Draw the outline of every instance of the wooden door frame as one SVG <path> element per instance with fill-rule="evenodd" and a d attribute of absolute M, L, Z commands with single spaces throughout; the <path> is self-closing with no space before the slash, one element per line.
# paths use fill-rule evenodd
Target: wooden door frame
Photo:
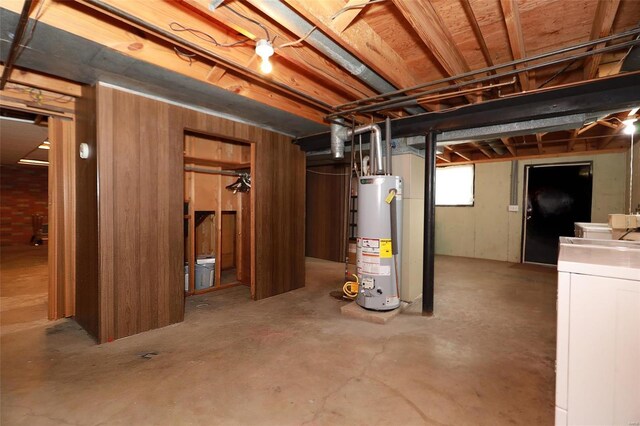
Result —
<path fill-rule="evenodd" d="M 76 225 L 75 208 L 76 198 L 75 177 L 76 155 L 75 121 L 49 116 L 49 138 L 50 142 L 48 191 L 49 195 L 49 238 L 48 245 L 49 286 L 48 317 L 52 320 L 75 315 L 76 265 Z"/>
<path fill-rule="evenodd" d="M 73 316 L 75 312 L 75 284 L 76 275 L 75 266 L 75 165 L 76 158 L 75 113 L 72 109 L 61 112 L 57 107 L 44 104 L 37 107 L 19 103 L 9 98 L 2 91 L 0 98 L 0 107 L 48 116 L 48 137 L 50 142 L 48 174 L 48 239 L 47 243 L 48 257 L 48 319 L 53 320 Z"/>

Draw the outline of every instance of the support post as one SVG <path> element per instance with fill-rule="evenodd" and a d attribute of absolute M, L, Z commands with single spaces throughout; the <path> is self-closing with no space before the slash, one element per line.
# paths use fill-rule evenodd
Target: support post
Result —
<path fill-rule="evenodd" d="M 425 167 L 424 200 L 424 220 L 423 261 L 423 281 L 422 304 L 422 316 L 432 316 L 434 307 L 434 269 L 435 247 L 435 185 L 436 163 L 436 136 L 434 132 L 429 132 L 426 137 Z"/>

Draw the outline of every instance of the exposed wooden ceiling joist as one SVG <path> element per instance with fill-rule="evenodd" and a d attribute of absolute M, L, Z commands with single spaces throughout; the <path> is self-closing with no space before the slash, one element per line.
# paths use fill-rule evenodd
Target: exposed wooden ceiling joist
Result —
<path fill-rule="evenodd" d="M 469 66 L 457 47 L 453 38 L 440 17 L 429 0 L 393 0 L 393 2 L 413 28 L 438 61 L 450 76 L 458 75 L 470 71 Z"/>
<path fill-rule="evenodd" d="M 609 35 L 611 31 L 613 23 L 619 7 L 620 0 L 599 0 L 597 3 L 596 13 L 593 21 L 590 35 L 590 39 L 593 40 Z M 587 58 L 584 65 L 584 78 L 588 80 L 596 77 L 597 73 L 603 55 L 594 55 L 594 56 Z M 593 48 L 596 49 L 603 46 L 599 45 Z"/>
<path fill-rule="evenodd" d="M 500 138 L 501 141 L 511 154 L 511 155 L 515 157 L 517 154 L 509 137 L 504 137 Z"/>
<path fill-rule="evenodd" d="M 526 57 L 526 52 L 517 0 L 500 0 L 508 35 L 512 56 L 514 60 L 521 59 Z M 525 72 L 523 73 L 518 74 L 519 80 L 522 90 L 527 91 L 530 87 L 529 75 Z"/>
<path fill-rule="evenodd" d="M 397 88 L 403 88 L 416 85 L 422 82 L 415 79 L 415 74 L 407 65 L 404 59 L 364 21 L 356 21 L 350 26 L 341 32 L 334 28 L 334 22 L 330 18 L 346 4 L 341 0 L 306 1 L 296 0 L 284 0 L 289 6 L 350 53 L 367 65 Z M 246 0 L 258 9 L 266 10 L 268 3 L 261 0 Z"/>
<path fill-rule="evenodd" d="M 327 86 L 328 91 L 342 91 L 353 99 L 374 95 L 374 91 L 337 65 L 323 58 L 310 49 L 300 45 L 294 45 L 290 47 L 278 48 L 280 46 L 294 43 L 297 39 L 291 36 L 286 29 L 272 23 L 263 16 L 255 12 L 254 9 L 238 2 L 216 8 L 214 11 L 209 10 L 209 0 L 179 0 L 186 6 L 202 15 L 234 30 L 253 40 L 267 38 L 263 27 L 268 30 L 271 40 L 275 40 L 275 57 L 282 57 Z"/>
<path fill-rule="evenodd" d="M 191 62 L 179 58 L 174 50 L 166 44 L 153 38 L 143 36 L 137 31 L 133 31 L 129 28 L 115 25 L 113 21 L 105 21 L 75 3 L 46 0 L 39 20 L 44 23 L 113 49 L 125 55 L 172 71 L 199 81 L 210 83 L 207 78 L 214 64 L 203 59 Z M 324 112 L 301 103 L 279 92 L 270 90 L 268 86 L 251 82 L 234 73 L 225 73 L 216 85 L 262 103 L 276 107 L 296 115 L 318 122 L 323 122 Z M 16 13 L 20 11 L 22 4 L 21 0 L 5 0 L 1 6 Z"/>

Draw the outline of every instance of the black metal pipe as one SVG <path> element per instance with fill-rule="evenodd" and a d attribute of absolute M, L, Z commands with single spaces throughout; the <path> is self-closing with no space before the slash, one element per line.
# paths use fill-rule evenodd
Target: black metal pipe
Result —
<path fill-rule="evenodd" d="M 98 0 L 79 0 L 79 2 L 108 15 L 125 21 L 129 24 L 144 30 L 155 36 L 177 45 L 191 52 L 224 65 L 234 70 L 259 80 L 265 81 L 284 91 L 294 95 L 300 99 L 329 111 L 335 109 L 329 104 L 305 93 L 281 83 L 258 72 L 245 67 L 213 52 L 181 38 L 167 31 L 146 22 L 124 11 Z"/>
<path fill-rule="evenodd" d="M 30 11 L 31 10 L 32 0 L 25 0 L 12 42 L 9 51 L 2 75 L 0 78 L 0 90 L 4 90 L 4 88 L 18 56 L 18 52 L 27 24 Z"/>
<path fill-rule="evenodd" d="M 336 106 L 336 110 L 353 105 L 357 105 L 366 102 L 373 101 L 377 99 L 389 97 L 424 88 L 429 86 L 438 85 L 461 79 L 479 74 L 485 74 L 503 68 L 512 67 L 520 64 L 538 60 L 579 49 L 601 44 L 618 39 L 640 34 L 640 26 L 630 30 L 615 34 L 595 40 L 587 41 L 563 48 L 533 56 L 516 60 L 471 71 L 457 75 L 434 81 L 423 83 L 406 88 L 361 99 Z M 592 55 L 597 53 L 594 51 L 590 51 Z M 496 78 L 500 76 L 493 76 Z"/>
<path fill-rule="evenodd" d="M 425 168 L 424 197 L 423 264 L 422 316 L 432 316 L 434 308 L 434 274 L 435 244 L 435 185 L 436 163 L 436 136 L 435 132 L 429 132 L 426 137 Z"/>
<path fill-rule="evenodd" d="M 340 116 L 344 114 L 350 115 L 356 113 L 364 113 L 383 109 L 396 108 L 402 108 L 413 105 L 417 103 L 417 98 L 447 90 L 459 89 L 459 88 L 470 85 L 476 85 L 484 82 L 519 74 L 524 72 L 541 68 L 565 62 L 588 57 L 597 54 L 605 53 L 640 44 L 640 39 L 635 39 L 630 41 L 607 47 L 562 58 L 539 64 L 530 65 L 525 67 L 468 81 L 457 83 L 444 88 L 438 88 L 416 93 L 399 98 L 381 102 L 374 104 L 361 106 L 348 110 L 328 115 L 324 118 L 328 119 Z"/>

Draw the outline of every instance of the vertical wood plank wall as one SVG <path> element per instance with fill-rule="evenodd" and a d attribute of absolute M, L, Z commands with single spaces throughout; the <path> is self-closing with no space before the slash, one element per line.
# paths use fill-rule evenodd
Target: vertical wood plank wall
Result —
<path fill-rule="evenodd" d="M 76 297 L 75 304 L 76 308 L 75 319 L 80 324 L 93 336 L 98 336 L 98 224 L 97 175 L 95 97 L 95 87 L 82 87 L 82 97 L 77 100 L 77 111 L 75 123 L 76 140 L 73 149 L 74 155 L 78 155 L 80 143 L 86 143 L 89 147 L 89 157 L 85 159 L 75 159 L 75 178 L 76 198 L 75 209 L 76 231 L 76 266 Z"/>
<path fill-rule="evenodd" d="M 304 247 L 305 155 L 285 136 L 245 124 L 232 121 L 100 85 L 97 89 L 97 110 L 99 206 L 99 340 L 103 342 L 182 321 L 184 316 L 183 237 L 183 139 L 185 130 L 205 133 L 232 140 L 255 143 L 256 166 L 253 178 L 255 213 L 255 260 L 256 300 L 304 286 Z"/>
<path fill-rule="evenodd" d="M 49 285 L 49 319 L 56 319 L 74 315 L 75 301 L 75 217 L 73 213 L 75 206 L 75 158 L 76 152 L 74 143 L 75 137 L 75 128 L 73 120 L 51 117 L 49 123 L 49 137 L 51 144 L 49 155 L 49 213 L 48 217 L 49 227 L 49 234 L 48 253 L 50 266 Z"/>
<path fill-rule="evenodd" d="M 344 218 L 345 200 L 347 179 L 346 175 L 349 167 L 344 165 L 310 166 L 307 176 L 306 192 L 307 196 L 306 209 L 306 255 L 312 257 L 334 261 L 345 262 L 345 250 L 344 231 L 345 227 Z"/>

